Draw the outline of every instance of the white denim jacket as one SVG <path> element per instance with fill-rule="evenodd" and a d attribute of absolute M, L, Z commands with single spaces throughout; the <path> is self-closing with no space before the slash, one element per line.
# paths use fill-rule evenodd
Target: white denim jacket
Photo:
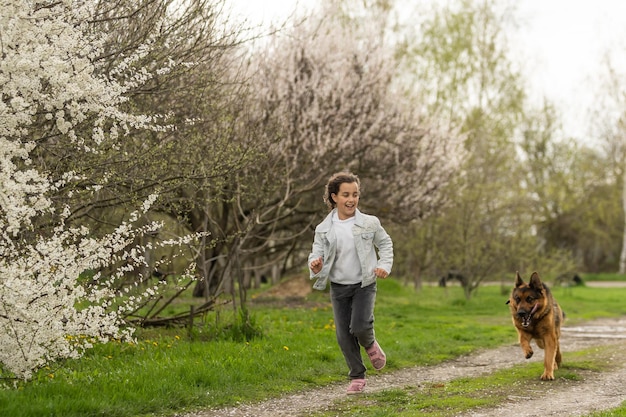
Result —
<path fill-rule="evenodd" d="M 389 274 L 392 268 L 393 260 L 393 246 L 391 238 L 384 229 L 377 217 L 362 213 L 357 209 L 355 215 L 355 223 L 352 229 L 363 278 L 362 287 L 368 286 L 377 280 L 373 269 L 378 268 L 384 269 Z M 310 279 L 317 279 L 312 288 L 319 290 L 324 290 L 328 282 L 330 269 L 332 268 L 336 254 L 336 237 L 334 232 L 332 218 L 336 208 L 316 227 L 312 251 L 308 258 L 308 263 L 322 256 L 323 266 L 319 273 L 315 274 L 310 270 Z M 378 259 L 376 252 L 378 248 Z"/>

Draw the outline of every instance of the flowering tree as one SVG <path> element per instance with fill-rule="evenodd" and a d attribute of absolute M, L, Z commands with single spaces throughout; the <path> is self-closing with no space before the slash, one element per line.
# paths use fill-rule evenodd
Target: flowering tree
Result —
<path fill-rule="evenodd" d="M 321 198 L 325 182 L 333 172 L 345 169 L 354 170 L 361 177 L 365 197 L 360 204 L 364 211 L 375 213 L 388 221 L 404 222 L 427 214 L 442 203 L 441 189 L 456 171 L 463 153 L 461 135 L 451 130 L 435 116 L 428 115 L 402 93 L 393 44 L 384 36 L 385 26 L 379 20 L 378 9 L 352 17 L 332 3 L 319 14 L 312 15 L 268 39 L 253 52 L 251 83 L 255 93 L 250 99 L 251 118 L 256 125 L 255 139 L 263 145 L 262 157 L 233 176 L 229 188 L 238 198 L 233 198 L 230 210 L 235 220 L 228 224 L 238 228 L 238 238 L 227 257 L 233 268 L 247 269 L 286 270 L 291 268 L 300 270 L 310 249 L 310 233 L 325 211 Z M 256 192 L 235 193 L 247 186 Z M 221 213 L 217 208 L 210 213 Z M 357 8 L 348 8 L 353 14 Z"/>
<path fill-rule="evenodd" d="M 65 170 L 59 173 L 42 154 L 41 145 L 46 142 L 64 143 L 72 148 L 77 165 L 87 155 L 97 154 L 104 147 L 114 150 L 123 138 L 137 130 L 168 130 L 155 116 L 133 114 L 124 110 L 128 92 L 150 78 L 151 74 L 137 64 L 150 48 L 149 43 L 128 54 L 125 59 L 106 72 L 99 68 L 96 59 L 107 35 L 90 32 L 88 25 L 97 5 L 92 1 L 44 1 L 2 0 L 0 4 L 0 350 L 0 362 L 3 371 L 22 379 L 29 379 L 35 370 L 56 359 L 77 357 L 95 342 L 105 342 L 113 338 L 129 338 L 132 334 L 131 329 L 124 328 L 121 318 L 126 311 L 135 309 L 141 296 L 122 296 L 110 285 L 121 270 L 106 277 L 85 278 L 82 274 L 125 259 L 130 263 L 141 264 L 143 251 L 131 246 L 138 235 L 154 232 L 160 224 L 134 225 L 156 199 L 153 195 L 111 233 L 96 238 L 85 225 L 76 226 L 68 222 L 73 210 L 71 204 L 64 204 L 80 188 L 80 193 L 95 195 L 107 180 L 107 173 L 103 171 L 100 178 L 81 183 L 79 171 Z M 156 290 L 147 287 L 146 294 Z"/>

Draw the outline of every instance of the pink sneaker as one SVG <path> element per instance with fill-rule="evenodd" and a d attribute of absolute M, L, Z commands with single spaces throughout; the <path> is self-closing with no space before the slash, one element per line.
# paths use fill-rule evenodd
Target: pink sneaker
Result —
<path fill-rule="evenodd" d="M 376 340 L 366 351 L 375 370 L 380 370 L 385 367 L 386 361 L 386 356 L 384 352 L 379 345 Z"/>
<path fill-rule="evenodd" d="M 353 379 L 350 384 L 347 390 L 347 394 L 352 395 L 350 394 L 355 394 L 362 393 L 366 384 L 366 380 L 364 379 Z"/>

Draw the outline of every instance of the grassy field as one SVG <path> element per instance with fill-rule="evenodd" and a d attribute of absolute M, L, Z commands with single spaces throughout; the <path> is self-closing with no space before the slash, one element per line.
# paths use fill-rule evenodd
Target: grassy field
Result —
<path fill-rule="evenodd" d="M 40 372 L 33 381 L 0 390 L 0 417 L 87 416 L 130 417 L 154 415 L 162 416 L 209 407 L 218 407 L 279 396 L 289 392 L 346 380 L 347 369 L 335 342 L 331 308 L 327 292 L 314 292 L 301 299 L 288 299 L 252 294 L 250 305 L 253 326 L 260 334 L 251 340 L 242 340 L 239 316 L 228 307 L 205 317 L 205 326 L 196 329 L 190 340 L 186 329 L 146 330 L 139 332 L 137 344 L 115 343 L 96 347 L 80 360 L 67 362 Z M 481 288 L 471 301 L 465 300 L 460 287 L 425 287 L 418 292 L 393 280 L 380 281 L 376 310 L 376 332 L 390 359 L 383 373 L 414 365 L 433 364 L 478 349 L 516 342 L 516 334 L 510 322 L 506 301 L 509 289 L 495 285 Z M 626 288 L 610 288 L 571 287 L 553 289 L 572 324 L 594 318 L 626 314 Z M 422 397 L 391 391 L 377 394 L 376 405 L 365 412 L 350 415 L 385 415 L 385 402 L 414 401 Z M 506 375 L 496 375 L 483 381 L 455 382 L 458 391 L 490 389 L 497 394 L 497 384 L 506 382 Z M 537 365 L 516 368 L 518 378 L 537 378 Z M 442 400 L 430 392 L 412 410 Z M 493 398 L 483 395 L 473 395 L 485 401 L 498 401 L 495 394 Z M 454 407 L 472 407 L 470 400 Z M 216 326 L 215 322 L 232 324 Z M 585 362 L 581 367 L 593 366 Z"/>
<path fill-rule="evenodd" d="M 611 274 L 607 273 L 587 273 L 583 274 L 580 274 L 581 278 L 586 282 L 599 281 L 607 281 L 611 282 L 616 281 L 626 281 L 626 277 L 622 274 L 612 273 Z"/>

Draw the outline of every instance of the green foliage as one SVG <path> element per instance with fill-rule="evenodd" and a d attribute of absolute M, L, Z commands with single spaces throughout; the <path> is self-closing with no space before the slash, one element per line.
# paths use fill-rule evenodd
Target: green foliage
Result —
<path fill-rule="evenodd" d="M 470 299 L 482 279 L 498 276 L 509 270 L 517 268 L 537 247 L 536 238 L 530 233 L 534 226 L 527 207 L 518 202 L 528 200 L 515 141 L 516 131 L 524 115 L 525 99 L 520 75 L 511 64 L 507 47 L 506 28 L 512 12 L 495 1 L 477 2 L 461 0 L 438 4 L 419 29 L 421 35 L 407 52 L 408 65 L 424 77 L 418 85 L 426 90 L 432 111 L 449 115 L 451 123 L 466 135 L 465 146 L 468 155 L 460 161 L 462 173 L 449 186 L 442 189 L 448 204 L 436 214 L 409 226 L 402 225 L 396 240 L 399 253 L 407 254 L 411 269 L 418 265 L 424 275 L 440 277 L 450 270 L 460 271 L 466 278 L 465 296 Z"/>
<path fill-rule="evenodd" d="M 256 317 L 250 314 L 249 308 L 240 308 L 239 313 L 234 320 L 217 320 L 214 322 L 208 322 L 200 328 L 193 328 L 191 335 L 193 340 L 211 341 L 218 340 L 237 342 L 248 342 L 257 338 L 262 337 L 263 333 L 262 329 L 258 327 Z"/>
<path fill-rule="evenodd" d="M 622 417 L 626 416 L 626 403 L 623 403 L 620 407 L 609 411 L 600 412 L 596 412 L 588 415 L 588 417 Z"/>
<path fill-rule="evenodd" d="M 547 105 L 540 111 L 527 114 L 522 125 L 523 134 L 519 145 L 526 162 L 521 169 L 530 189 L 534 195 L 531 201 L 537 216 L 537 234 L 542 238 L 544 251 L 549 252 L 558 250 L 577 255 L 577 270 L 594 271 L 617 270 L 622 237 L 623 210 L 620 199 L 615 197 L 621 193 L 619 175 L 599 150 L 586 147 L 569 138 L 558 140 L 558 119 L 554 108 Z"/>

